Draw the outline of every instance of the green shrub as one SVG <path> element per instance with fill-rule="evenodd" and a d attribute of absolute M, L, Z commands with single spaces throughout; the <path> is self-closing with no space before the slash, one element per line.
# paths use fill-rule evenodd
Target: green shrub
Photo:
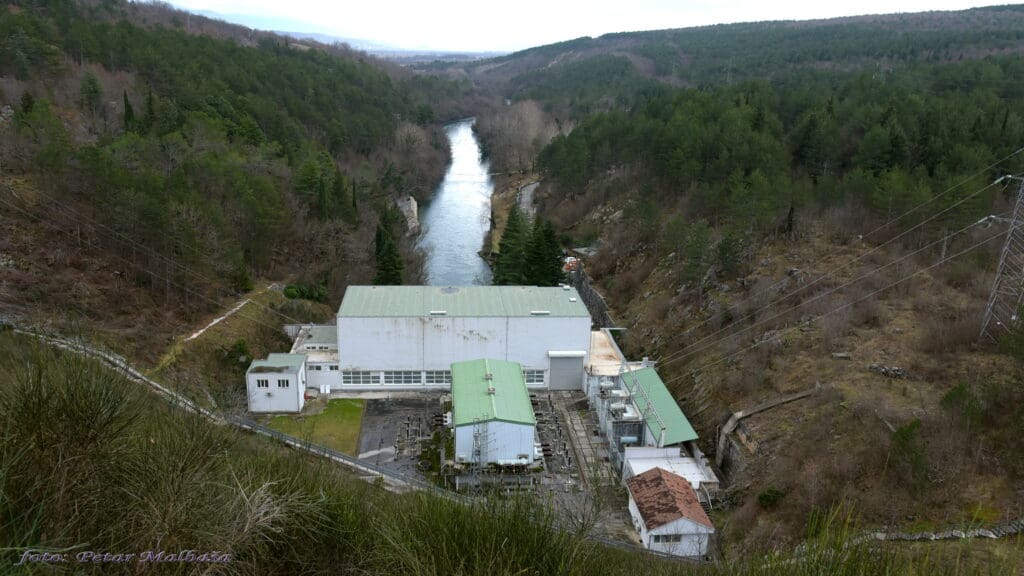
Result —
<path fill-rule="evenodd" d="M 781 500 L 785 496 L 785 492 L 774 487 L 770 486 L 758 495 L 758 502 L 761 507 L 767 509 L 774 508 Z"/>
<path fill-rule="evenodd" d="M 295 284 L 286 286 L 283 293 L 288 299 L 303 299 L 323 303 L 327 301 L 327 287 L 323 284 Z"/>
<path fill-rule="evenodd" d="M 915 419 L 908 424 L 897 429 L 893 432 L 890 450 L 897 472 L 900 476 L 902 481 L 916 486 L 920 486 L 928 481 L 927 472 L 927 462 L 925 450 L 920 437 L 921 420 Z"/>

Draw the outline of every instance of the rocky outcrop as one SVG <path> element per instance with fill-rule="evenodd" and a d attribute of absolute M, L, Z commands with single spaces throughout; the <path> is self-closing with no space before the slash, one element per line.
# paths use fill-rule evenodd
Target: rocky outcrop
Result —
<path fill-rule="evenodd" d="M 418 216 L 418 204 L 414 197 L 406 195 L 395 200 L 396 207 L 401 211 L 406 220 L 407 228 L 407 235 L 417 235 L 420 231 L 420 224 Z"/>

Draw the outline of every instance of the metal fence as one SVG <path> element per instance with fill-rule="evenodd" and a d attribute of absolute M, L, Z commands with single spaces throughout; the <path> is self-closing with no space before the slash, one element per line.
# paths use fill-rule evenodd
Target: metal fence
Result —
<path fill-rule="evenodd" d="M 569 272 L 569 277 L 571 285 L 576 288 L 588 310 L 596 327 L 601 328 L 614 327 L 615 325 L 610 315 L 608 306 L 602 295 L 593 288 L 591 279 L 587 274 L 583 266 L 582 262 L 580 262 L 577 270 L 573 270 Z"/>
<path fill-rule="evenodd" d="M 242 430 L 272 438 L 286 445 L 344 465 L 358 472 L 381 479 L 397 487 L 405 487 L 434 495 L 456 503 L 467 505 L 478 504 L 481 500 L 448 490 L 420 478 L 413 477 L 360 460 L 332 449 L 272 429 L 240 416 L 218 414 L 171 390 L 146 376 L 131 366 L 126 359 L 116 354 L 88 345 L 81 341 L 14 326 L 14 332 L 41 340 L 61 349 L 98 360 L 119 371 L 131 380 L 147 385 L 174 405 L 201 415 L 218 424 L 230 425 Z M 678 562 L 700 562 L 700 559 L 681 557 L 650 550 L 637 545 L 585 533 L 584 538 L 595 543 L 637 553 L 641 553 Z"/>

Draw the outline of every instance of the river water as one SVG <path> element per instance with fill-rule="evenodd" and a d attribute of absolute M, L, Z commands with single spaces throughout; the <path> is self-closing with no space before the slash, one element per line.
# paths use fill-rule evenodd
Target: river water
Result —
<path fill-rule="evenodd" d="M 452 285 L 491 284 L 491 270 L 478 253 L 482 249 L 484 238 L 490 227 L 491 198 L 494 186 L 489 174 L 489 164 L 482 160 L 480 147 L 472 130 L 473 119 L 466 119 L 445 126 L 451 150 L 451 162 L 443 180 L 430 202 L 420 209 L 421 234 L 419 245 L 426 255 L 425 271 L 427 285 Z"/>

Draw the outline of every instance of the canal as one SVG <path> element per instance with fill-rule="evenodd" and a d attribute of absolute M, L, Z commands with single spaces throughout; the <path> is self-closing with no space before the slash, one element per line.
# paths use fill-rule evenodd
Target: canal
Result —
<path fill-rule="evenodd" d="M 489 175 L 489 164 L 482 159 L 480 146 L 472 129 L 474 119 L 466 119 L 445 126 L 451 150 L 451 161 L 443 180 L 430 202 L 420 209 L 421 234 L 419 245 L 426 255 L 425 273 L 427 285 L 487 285 L 491 283 L 491 269 L 479 254 L 490 225 L 491 201 L 494 185 Z"/>

